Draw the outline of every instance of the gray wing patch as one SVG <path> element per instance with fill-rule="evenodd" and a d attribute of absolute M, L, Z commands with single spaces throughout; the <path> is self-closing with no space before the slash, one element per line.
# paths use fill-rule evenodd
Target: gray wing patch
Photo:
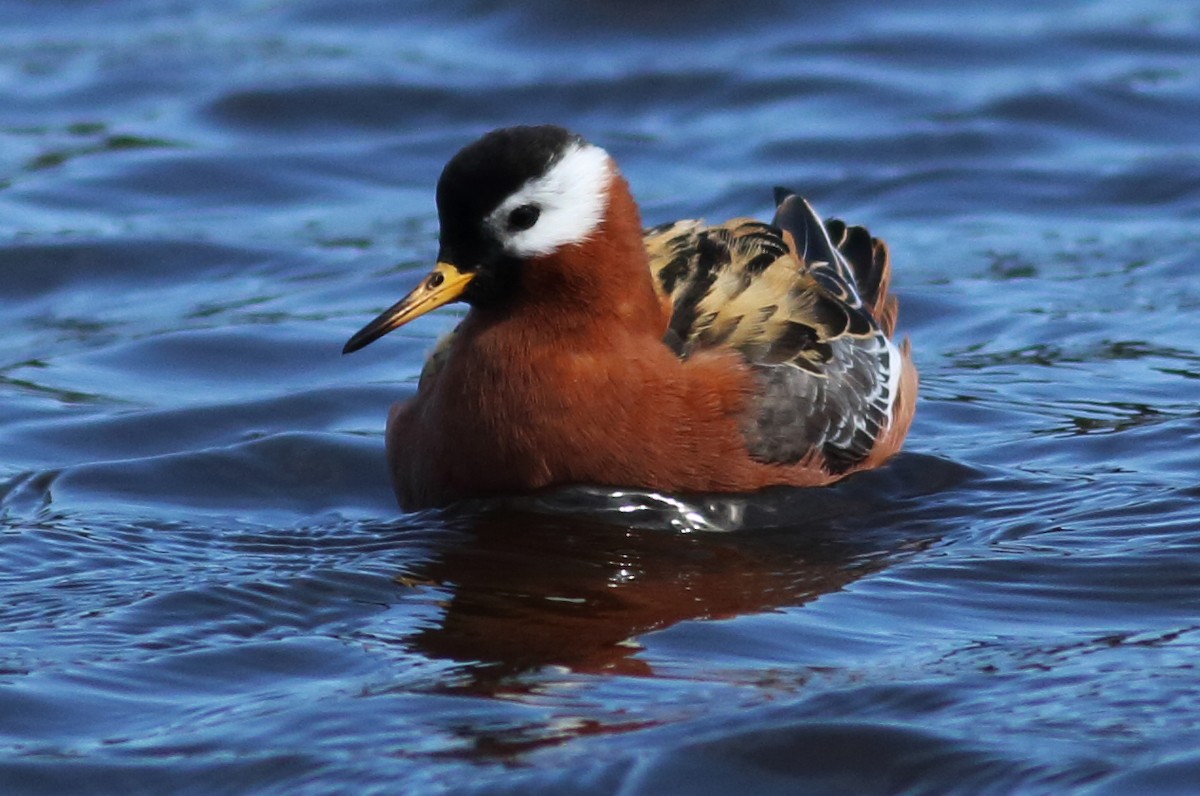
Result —
<path fill-rule="evenodd" d="M 760 393 L 743 423 L 743 430 L 751 456 L 764 463 L 794 464 L 813 451 L 819 451 L 831 473 L 842 472 L 867 456 L 881 432 L 889 423 L 890 390 L 888 372 L 900 364 L 892 362 L 892 351 L 881 333 L 869 339 L 843 337 L 831 342 L 831 356 L 820 375 L 791 363 L 773 365 L 757 364 L 753 367 L 760 382 Z"/>

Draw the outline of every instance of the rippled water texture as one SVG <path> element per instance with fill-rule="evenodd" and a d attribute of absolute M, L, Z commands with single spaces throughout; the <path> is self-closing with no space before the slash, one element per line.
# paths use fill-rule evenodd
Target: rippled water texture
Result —
<path fill-rule="evenodd" d="M 12 2 L 0 9 L 0 792 L 527 793 L 1116 793 L 1200 791 L 1200 281 L 1200 10 L 1175 0 L 1011 3 L 657 3 L 623 0 L 397 3 L 376 0 Z M 828 489 L 695 504 L 690 519 L 661 496 L 627 495 L 625 513 L 586 489 L 541 502 L 401 515 L 384 479 L 382 432 L 388 403 L 412 392 L 424 353 L 455 317 L 439 312 L 349 358 L 339 352 L 349 334 L 410 287 L 436 251 L 433 187 L 444 160 L 482 130 L 527 120 L 565 123 L 605 146 L 620 161 L 651 224 L 683 216 L 769 215 L 772 185 L 794 185 L 826 212 L 866 224 L 892 243 L 902 323 L 923 374 L 923 398 L 907 450 L 889 466 Z"/>

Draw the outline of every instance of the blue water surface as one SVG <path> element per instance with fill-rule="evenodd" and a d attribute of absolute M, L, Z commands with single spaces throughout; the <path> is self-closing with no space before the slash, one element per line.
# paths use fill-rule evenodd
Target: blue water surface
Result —
<path fill-rule="evenodd" d="M 1196 793 L 1200 784 L 1200 7 L 1172 0 L 795 4 L 608 0 L 509 2 L 9 0 L 0 4 L 0 793 L 146 793 Z M 433 188 L 445 159 L 482 131 L 524 121 L 563 123 L 611 151 L 631 183 L 648 225 L 682 217 L 770 216 L 772 185 L 795 186 L 825 213 L 868 225 L 893 246 L 894 288 L 922 376 L 922 398 L 907 449 L 887 467 L 824 489 L 673 506 L 652 494 L 612 500 L 583 489 L 543 501 L 401 514 L 386 483 L 382 432 L 389 403 L 412 393 L 426 351 L 458 316 L 436 312 L 350 358 L 339 355 L 347 336 L 414 285 L 437 251 Z"/>

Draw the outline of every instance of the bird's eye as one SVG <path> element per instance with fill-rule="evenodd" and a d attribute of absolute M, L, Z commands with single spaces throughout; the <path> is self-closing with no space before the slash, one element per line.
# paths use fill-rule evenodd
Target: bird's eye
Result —
<path fill-rule="evenodd" d="M 540 215 L 540 209 L 537 205 L 527 204 L 518 207 L 511 211 L 508 217 L 508 225 L 511 230 L 518 231 L 528 230 L 536 223 Z"/>

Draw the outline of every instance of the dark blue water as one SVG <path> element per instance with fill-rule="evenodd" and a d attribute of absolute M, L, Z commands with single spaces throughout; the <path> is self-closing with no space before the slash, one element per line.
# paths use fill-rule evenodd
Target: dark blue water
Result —
<path fill-rule="evenodd" d="M 0 3 L 0 791 L 91 793 L 1060 793 L 1197 792 L 1200 775 L 1200 8 L 1173 0 L 972 4 L 932 0 L 897 5 L 691 2 L 390 3 L 379 0 L 34 2 Z M 771 185 L 785 184 L 891 241 L 902 320 L 923 375 L 922 399 L 907 450 L 888 467 L 827 489 L 698 506 L 692 519 L 641 496 L 642 511 L 615 513 L 584 493 L 546 504 L 401 515 L 385 482 L 382 434 L 388 403 L 411 393 L 425 352 L 456 316 L 439 312 L 348 359 L 338 353 L 349 334 L 408 289 L 436 252 L 433 187 L 444 160 L 479 132 L 520 121 L 564 123 L 607 148 L 626 171 L 649 224 L 686 216 L 770 215 Z"/>

